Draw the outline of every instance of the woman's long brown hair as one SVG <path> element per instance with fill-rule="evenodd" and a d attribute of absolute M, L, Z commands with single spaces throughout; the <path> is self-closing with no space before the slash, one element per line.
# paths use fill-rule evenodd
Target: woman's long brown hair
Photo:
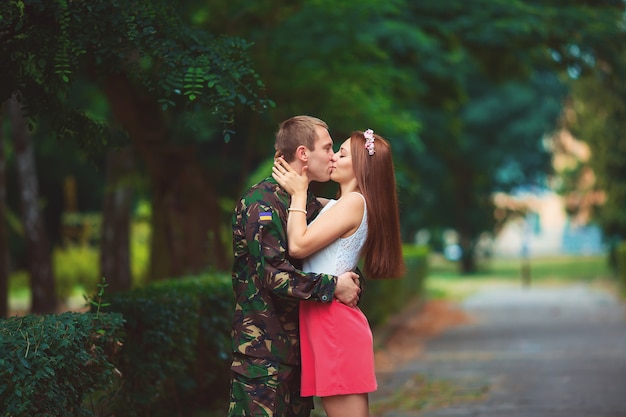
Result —
<path fill-rule="evenodd" d="M 402 249 L 399 220 L 399 213 L 394 166 L 389 142 L 379 135 L 374 134 L 374 154 L 370 155 L 365 146 L 364 132 L 357 131 L 351 135 L 351 150 L 353 169 L 360 189 L 365 198 L 367 206 L 368 234 L 362 253 L 364 257 L 364 271 L 367 278 L 395 278 L 402 277 L 405 272 L 405 266 L 402 255 Z"/>

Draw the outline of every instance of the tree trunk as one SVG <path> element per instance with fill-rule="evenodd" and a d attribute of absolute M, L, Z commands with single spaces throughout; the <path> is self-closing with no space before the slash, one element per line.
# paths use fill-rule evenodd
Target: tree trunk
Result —
<path fill-rule="evenodd" d="M 22 218 L 30 278 L 32 296 L 31 313 L 44 314 L 55 313 L 58 305 L 55 288 L 48 237 L 39 208 L 39 188 L 35 162 L 33 145 L 17 97 L 13 96 L 10 102 L 10 107 L 12 134 L 15 151 L 16 165 L 22 212 Z"/>
<path fill-rule="evenodd" d="M 213 188 L 214 183 L 210 181 L 207 185 L 207 195 L 204 201 L 206 205 L 199 208 L 203 211 L 199 214 L 207 220 L 209 229 L 208 253 L 209 259 L 209 265 L 215 266 L 218 270 L 225 271 L 231 270 L 232 262 L 232 256 L 226 249 L 224 240 L 222 239 L 223 235 L 222 209 L 220 206 L 217 191 Z M 230 224 L 228 224 L 228 230 L 230 230 Z"/>
<path fill-rule="evenodd" d="M 116 118 L 128 133 L 132 142 L 142 159 L 149 175 L 152 198 L 152 240 L 149 279 L 156 280 L 198 273 L 212 264 L 222 268 L 227 259 L 219 234 L 219 202 L 206 171 L 197 157 L 197 147 L 170 144 L 167 140 L 167 130 L 163 120 L 163 114 L 157 103 L 148 97 L 142 97 L 133 91 L 132 85 L 122 75 L 108 78 L 106 85 L 106 94 Z"/>
<path fill-rule="evenodd" d="M 462 256 L 460 262 L 460 268 L 462 274 L 470 274 L 476 272 L 476 261 L 473 241 L 472 236 L 462 231 L 459 234 L 459 240 L 462 251 Z"/>
<path fill-rule="evenodd" d="M 133 193 L 130 177 L 134 171 L 134 159 L 131 146 L 120 149 L 110 150 L 107 155 L 106 166 L 107 181 L 103 207 L 102 237 L 100 259 L 100 266 L 101 276 L 105 278 L 108 292 L 117 292 L 129 290 L 131 286 L 130 243 L 131 208 Z"/>
<path fill-rule="evenodd" d="M 152 220 L 153 232 L 153 242 L 151 258 L 151 276 L 155 279 L 160 279 L 198 273 L 213 265 L 223 269 L 227 258 L 220 237 L 220 208 L 215 193 L 207 179 L 206 171 L 198 162 L 195 147 L 170 146 L 162 148 L 160 154 L 153 154 L 152 157 L 160 159 L 162 169 L 152 174 L 153 214 Z M 169 258 L 159 255 L 165 252 L 169 254 Z"/>
<path fill-rule="evenodd" d="M 8 233 L 6 219 L 6 209 L 7 205 L 6 198 L 6 161 L 4 135 L 4 105 L 0 110 L 0 317 L 7 317 L 9 313 L 8 308 L 8 289 L 9 267 Z"/>
<path fill-rule="evenodd" d="M 474 207 L 473 184 L 473 176 L 471 170 L 466 168 L 458 161 L 454 166 L 458 169 L 454 172 L 455 182 L 455 194 L 456 226 L 455 228 L 459 236 L 459 244 L 461 248 L 461 258 L 459 264 L 459 269 L 462 274 L 470 274 L 476 272 L 476 263 L 474 249 L 474 228 L 469 214 L 472 207 Z"/>
<path fill-rule="evenodd" d="M 198 273 L 209 265 L 208 248 L 208 217 L 205 204 L 207 192 L 203 179 L 203 171 L 196 161 L 194 149 L 171 146 L 167 146 L 161 149 L 161 154 L 151 156 L 163 160 L 160 165 L 164 168 L 158 172 L 153 172 L 152 178 L 153 210 L 152 224 L 153 228 L 153 242 L 150 271 L 153 278 L 160 279 Z M 169 259 L 158 256 L 165 251 L 169 253 Z"/>

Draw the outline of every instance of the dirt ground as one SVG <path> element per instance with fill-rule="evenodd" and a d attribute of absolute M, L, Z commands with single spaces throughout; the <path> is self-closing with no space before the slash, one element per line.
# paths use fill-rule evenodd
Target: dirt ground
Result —
<path fill-rule="evenodd" d="M 431 300 L 418 302 L 410 306 L 401 313 L 393 317 L 384 328 L 374 332 L 376 347 L 375 359 L 377 372 L 387 372 L 395 370 L 407 361 L 419 356 L 423 349 L 426 341 L 449 328 L 471 322 L 472 318 L 452 302 L 444 300 Z"/>

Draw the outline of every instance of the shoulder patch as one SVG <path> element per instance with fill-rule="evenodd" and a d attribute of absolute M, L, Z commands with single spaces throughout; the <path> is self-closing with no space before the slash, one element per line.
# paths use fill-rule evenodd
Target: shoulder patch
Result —
<path fill-rule="evenodd" d="M 267 221 L 271 221 L 272 219 L 272 212 L 270 211 L 261 211 L 263 212 L 259 212 L 259 220 L 260 222 Z"/>

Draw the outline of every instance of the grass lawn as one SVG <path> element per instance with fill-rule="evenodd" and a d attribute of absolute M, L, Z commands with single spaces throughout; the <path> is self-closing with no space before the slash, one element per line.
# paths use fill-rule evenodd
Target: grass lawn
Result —
<path fill-rule="evenodd" d="M 9 290 L 9 298 L 8 302 L 9 308 L 9 316 L 27 314 L 30 308 L 31 298 L 31 293 L 29 287 L 20 287 Z M 86 306 L 86 302 L 83 296 L 88 293 L 81 287 L 77 285 L 72 294 L 68 299 L 63 301 L 59 307 L 60 311 L 73 310 L 78 310 L 82 309 Z"/>
<path fill-rule="evenodd" d="M 429 259 L 429 272 L 426 282 L 426 292 L 428 298 L 444 298 L 454 300 L 461 299 L 483 286 L 522 285 L 522 259 L 493 259 L 481 262 L 476 273 L 468 275 L 460 274 L 456 263 L 448 261 L 437 255 L 432 255 Z M 606 256 L 560 256 L 554 257 L 530 258 L 528 262 L 530 285 L 562 285 L 567 283 L 582 282 L 595 285 L 608 286 L 614 285 L 614 278 Z"/>

